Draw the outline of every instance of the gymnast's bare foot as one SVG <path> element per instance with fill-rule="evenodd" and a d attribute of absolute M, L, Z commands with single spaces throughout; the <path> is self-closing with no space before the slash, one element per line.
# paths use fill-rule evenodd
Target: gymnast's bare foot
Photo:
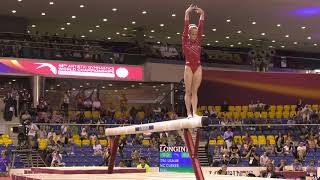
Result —
<path fill-rule="evenodd" d="M 188 119 L 192 118 L 193 117 L 190 113 L 187 118 Z"/>

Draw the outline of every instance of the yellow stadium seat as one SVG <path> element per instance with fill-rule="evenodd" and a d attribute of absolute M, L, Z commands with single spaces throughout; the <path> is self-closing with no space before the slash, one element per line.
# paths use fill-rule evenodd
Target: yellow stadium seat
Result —
<path fill-rule="evenodd" d="M 225 116 L 226 114 L 226 118 L 227 118 L 231 119 L 232 117 L 232 112 L 226 112 Z"/>
<path fill-rule="evenodd" d="M 218 117 L 221 118 L 225 116 L 225 113 L 223 112 L 218 112 Z"/>
<path fill-rule="evenodd" d="M 3 139 L 0 139 L 0 144 L 4 144 L 4 143 Z"/>
<path fill-rule="evenodd" d="M 230 112 L 234 112 L 235 110 L 235 106 L 228 106 L 228 111 Z"/>
<path fill-rule="evenodd" d="M 275 140 L 273 139 L 271 140 L 269 140 L 269 141 L 271 145 L 275 145 Z"/>
<path fill-rule="evenodd" d="M 270 111 L 268 114 L 269 118 L 274 119 L 275 117 L 275 112 L 274 111 Z"/>
<path fill-rule="evenodd" d="M 264 119 L 268 118 L 268 113 L 266 112 L 261 112 L 261 118 L 265 118 Z"/>
<path fill-rule="evenodd" d="M 283 118 L 289 118 L 290 114 L 289 111 L 284 111 L 283 114 Z"/>
<path fill-rule="evenodd" d="M 311 107 L 311 108 L 314 112 L 318 112 L 319 106 L 317 104 L 313 104 Z"/>
<path fill-rule="evenodd" d="M 202 106 L 201 105 L 200 110 L 204 111 L 208 108 L 206 106 Z"/>
<path fill-rule="evenodd" d="M 240 136 L 234 136 L 234 141 L 235 143 L 240 142 L 238 143 L 242 144 L 242 137 Z"/>
<path fill-rule="evenodd" d="M 81 140 L 79 139 L 75 139 L 73 140 L 74 144 L 76 144 L 80 146 L 81 146 Z"/>
<path fill-rule="evenodd" d="M 247 117 L 249 118 L 253 118 L 254 116 L 253 112 L 247 112 Z"/>
<path fill-rule="evenodd" d="M 9 135 L 7 134 L 3 134 L 2 137 L 2 139 L 10 139 Z"/>
<path fill-rule="evenodd" d="M 217 141 L 218 146 L 219 145 L 223 145 L 224 144 L 224 140 L 222 139 L 221 139 Z"/>
<path fill-rule="evenodd" d="M 85 118 L 92 118 L 92 114 L 91 111 L 85 111 L 84 114 Z"/>
<path fill-rule="evenodd" d="M 281 119 L 282 117 L 282 111 L 278 111 L 277 113 L 276 111 L 276 117 L 277 119 Z"/>
<path fill-rule="evenodd" d="M 209 144 L 212 145 L 213 145 L 217 144 L 216 140 L 209 140 Z"/>
<path fill-rule="evenodd" d="M 247 112 L 244 112 L 244 111 L 240 113 L 240 117 L 243 119 L 247 118 Z"/>
<path fill-rule="evenodd" d="M 150 145 L 150 141 L 146 139 L 145 138 L 142 142 L 143 145 Z"/>
<path fill-rule="evenodd" d="M 289 112 L 290 110 L 290 105 L 285 105 L 284 107 L 284 111 Z"/>
<path fill-rule="evenodd" d="M 251 138 L 254 145 L 257 145 L 258 143 L 258 141 L 257 136 L 253 135 L 251 135 L 250 138 Z"/>
<path fill-rule="evenodd" d="M 295 105 L 291 105 L 290 107 L 291 111 L 296 111 L 297 106 Z"/>
<path fill-rule="evenodd" d="M 261 116 L 260 112 L 254 112 L 254 118 L 260 118 L 260 114 Z"/>
<path fill-rule="evenodd" d="M 247 106 L 242 106 L 242 112 L 248 112 L 249 111 L 249 107 Z"/>
<path fill-rule="evenodd" d="M 236 112 L 233 112 L 233 116 L 234 118 L 239 119 L 240 117 L 240 113 L 238 111 L 234 111 Z"/>
<path fill-rule="evenodd" d="M 146 114 L 142 111 L 141 111 L 137 113 L 137 117 L 140 119 L 144 119 L 145 115 Z M 168 111 L 169 118 L 171 115 L 171 114 L 170 115 Z M 171 113 L 173 112 L 169 112 Z"/>
<path fill-rule="evenodd" d="M 210 112 L 212 110 L 213 106 L 208 106 L 208 111 Z"/>
<path fill-rule="evenodd" d="M 218 135 L 217 138 L 219 140 L 223 140 L 223 137 L 220 135 Z"/>
<path fill-rule="evenodd" d="M 276 110 L 276 106 L 275 105 L 271 105 L 270 108 L 270 112 L 275 112 Z"/>
<path fill-rule="evenodd" d="M 92 139 L 91 142 L 92 145 L 94 145 L 96 141 L 96 139 Z"/>
<path fill-rule="evenodd" d="M 278 113 L 279 111 L 282 112 L 283 110 L 283 105 L 278 105 L 276 106 Z"/>
<path fill-rule="evenodd" d="M 92 112 L 92 116 L 95 120 L 96 119 L 100 118 L 100 112 L 98 111 L 94 111 Z"/>
<path fill-rule="evenodd" d="M 292 117 L 296 115 L 297 114 L 296 111 L 290 111 L 290 117 Z"/>
<path fill-rule="evenodd" d="M 235 111 L 237 112 L 241 112 L 241 106 L 235 106 Z"/>
<path fill-rule="evenodd" d="M 82 145 L 90 145 L 91 144 L 90 140 L 86 139 L 85 139 L 83 140 L 82 141 Z"/>
<path fill-rule="evenodd" d="M 3 142 L 5 145 L 13 144 L 12 140 L 10 139 L 4 139 Z"/>
<path fill-rule="evenodd" d="M 114 115 L 115 119 L 120 119 L 122 114 L 120 111 L 116 111 Z"/>
<path fill-rule="evenodd" d="M 73 135 L 72 138 L 74 140 L 79 140 L 80 138 L 80 136 L 78 135 Z"/>
<path fill-rule="evenodd" d="M 264 135 L 259 135 L 258 138 L 258 144 L 263 145 L 267 144 L 266 143 L 266 139 Z"/>
<path fill-rule="evenodd" d="M 68 116 L 75 116 L 76 114 L 76 112 L 74 111 L 68 111 Z"/>
<path fill-rule="evenodd" d="M 197 111 L 197 115 L 202 116 L 203 116 L 204 112 L 202 111 Z M 169 117 L 170 117 L 170 116 L 169 115 Z"/>
<path fill-rule="evenodd" d="M 221 106 L 216 106 L 214 107 L 216 112 L 221 112 Z"/>
<path fill-rule="evenodd" d="M 108 145 L 108 140 L 99 140 L 100 144 L 106 146 Z"/>

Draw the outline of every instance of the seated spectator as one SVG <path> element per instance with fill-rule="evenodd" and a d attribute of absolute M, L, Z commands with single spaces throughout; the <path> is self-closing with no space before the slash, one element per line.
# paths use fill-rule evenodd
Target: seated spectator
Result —
<path fill-rule="evenodd" d="M 310 122 L 310 118 L 313 113 L 312 109 L 311 109 L 310 105 L 307 104 L 300 112 L 302 114 L 303 120 L 304 123 L 308 123 Z"/>
<path fill-rule="evenodd" d="M 91 99 L 89 98 L 87 98 L 83 103 L 83 104 L 85 111 L 92 111 L 92 105 L 93 103 Z"/>
<path fill-rule="evenodd" d="M 146 160 L 143 156 L 140 160 L 140 164 L 137 165 L 137 168 L 145 168 L 146 170 L 146 172 L 151 172 L 150 167 L 146 162 Z"/>
<path fill-rule="evenodd" d="M 41 139 L 46 139 L 47 137 L 47 133 L 43 126 L 41 126 L 39 131 L 38 132 L 38 140 Z"/>
<path fill-rule="evenodd" d="M 235 153 L 239 155 L 240 155 L 240 151 L 238 146 L 236 145 L 238 144 L 233 144 L 230 149 L 231 149 L 231 153 Z M 240 146 L 241 148 L 241 145 Z"/>
<path fill-rule="evenodd" d="M 29 121 L 33 120 L 31 118 L 31 114 L 30 116 L 29 111 L 25 111 L 21 116 L 21 123 L 23 123 L 28 120 Z"/>
<path fill-rule="evenodd" d="M 315 161 L 313 160 L 312 159 L 306 169 L 307 175 L 307 176 L 312 177 L 317 177 L 317 167 L 315 165 Z"/>
<path fill-rule="evenodd" d="M 302 164 L 300 163 L 298 159 L 295 159 L 292 165 L 293 169 L 293 171 L 302 171 L 303 169 L 302 168 Z"/>
<path fill-rule="evenodd" d="M 58 161 L 59 160 L 54 160 L 51 165 L 51 167 L 60 167 L 60 165 Z"/>
<path fill-rule="evenodd" d="M 58 151 L 54 151 L 52 154 L 52 159 L 51 166 L 52 168 L 56 160 L 58 162 L 56 162 L 58 165 L 59 166 L 63 165 L 62 161 L 62 157 L 60 153 Z"/>
<path fill-rule="evenodd" d="M 307 141 L 308 145 L 308 149 L 316 150 L 317 142 L 317 141 L 313 135 L 310 135 Z"/>
<path fill-rule="evenodd" d="M 282 160 L 281 158 L 280 163 L 276 169 L 278 170 L 276 171 L 285 171 L 285 166 L 287 165 L 285 160 L 283 158 Z"/>
<path fill-rule="evenodd" d="M 212 108 L 209 112 L 209 117 L 216 118 L 217 117 L 217 113 L 214 107 L 212 107 Z"/>
<path fill-rule="evenodd" d="M 53 123 L 62 123 L 63 121 L 63 117 L 60 113 L 59 111 L 54 111 L 52 115 L 51 120 L 50 122 Z"/>
<path fill-rule="evenodd" d="M 297 157 L 299 161 L 302 161 L 304 158 L 306 154 L 306 147 L 303 142 L 300 142 L 299 146 L 297 148 Z"/>
<path fill-rule="evenodd" d="M 263 145 L 261 148 L 263 151 L 268 153 L 269 154 L 274 154 L 275 147 L 273 146 L 275 145 L 271 145 L 269 140 L 266 140 L 266 145 Z"/>
<path fill-rule="evenodd" d="M 99 140 L 96 140 L 94 145 L 93 146 L 94 155 L 96 156 L 104 154 L 103 153 L 103 152 L 101 144 L 100 145 Z"/>
<path fill-rule="evenodd" d="M 256 149 L 255 148 L 251 148 L 251 149 L 245 158 L 248 159 L 249 159 L 249 166 L 259 166 L 259 163 L 260 159 L 259 154 L 256 153 Z"/>
<path fill-rule="evenodd" d="M 96 111 L 100 111 L 101 107 L 101 102 L 97 97 L 93 102 L 92 107 L 93 105 L 93 110 Z"/>
<path fill-rule="evenodd" d="M 125 162 L 124 160 L 120 160 L 119 165 L 119 167 L 123 167 L 121 168 L 126 167 Z"/>
<path fill-rule="evenodd" d="M 138 134 L 137 133 L 134 139 L 133 144 L 136 144 L 141 145 L 144 138 L 143 134 L 141 133 Z"/>
<path fill-rule="evenodd" d="M 0 175 L 3 176 L 9 176 L 10 164 L 11 164 L 8 156 L 7 155 L 7 151 L 3 150 L 2 152 L 1 150 L 0 165 Z"/>
<path fill-rule="evenodd" d="M 286 142 L 286 143 L 283 148 L 283 153 L 287 155 L 292 154 L 293 150 L 292 146 L 290 142 Z"/>
<path fill-rule="evenodd" d="M 268 161 L 270 160 L 268 156 L 268 153 L 266 152 L 264 152 L 262 156 L 261 154 L 260 161 L 260 165 L 262 166 L 266 166 Z"/>
<path fill-rule="evenodd" d="M 111 155 L 110 152 L 110 148 L 107 146 L 106 146 L 103 153 L 103 157 L 105 166 L 108 166 L 109 160 Z"/>
<path fill-rule="evenodd" d="M 138 165 L 140 157 L 140 152 L 139 154 L 138 150 L 134 150 L 131 155 L 132 162 L 132 166 L 134 166 Z"/>
<path fill-rule="evenodd" d="M 228 152 L 224 152 L 222 155 L 222 160 L 223 164 L 224 164 L 228 165 L 230 160 L 230 157 Z"/>
<path fill-rule="evenodd" d="M 240 155 L 239 154 L 235 152 L 231 152 L 229 163 L 230 164 L 237 165 L 240 159 Z"/>
<path fill-rule="evenodd" d="M 228 110 L 229 106 L 229 105 L 227 101 L 224 101 L 222 105 L 221 106 L 221 112 L 228 112 L 229 108 Z"/>
<path fill-rule="evenodd" d="M 231 131 L 231 127 L 228 127 L 227 131 L 225 131 L 223 137 L 226 144 L 227 145 L 227 149 L 230 150 L 231 145 L 232 147 L 233 139 L 233 132 Z"/>
<path fill-rule="evenodd" d="M 228 175 L 227 170 L 227 165 L 223 165 L 220 170 L 218 170 L 217 174 L 222 175 Z"/>
<path fill-rule="evenodd" d="M 267 165 L 266 163 L 266 170 L 261 172 L 261 177 L 268 178 L 277 178 L 277 176 L 274 169 L 274 165 L 272 163 L 268 163 Z"/>
<path fill-rule="evenodd" d="M 88 134 L 86 128 L 82 128 L 80 135 L 80 137 L 81 141 L 85 139 L 88 139 Z"/>
<path fill-rule="evenodd" d="M 249 153 L 252 148 L 252 146 L 245 143 L 243 145 L 242 157 L 245 158 Z"/>
<path fill-rule="evenodd" d="M 227 147 L 226 143 L 224 143 L 221 147 L 220 153 L 221 152 L 222 154 L 229 153 L 230 152 Z"/>
<path fill-rule="evenodd" d="M 284 137 L 279 131 L 279 134 L 276 136 L 275 141 L 277 146 L 280 147 L 281 146 L 282 148 L 285 142 Z"/>
<path fill-rule="evenodd" d="M 245 136 L 242 141 L 244 142 L 242 143 L 249 145 L 249 146 L 252 145 L 253 142 L 251 138 L 248 133 L 245 133 Z"/>
<path fill-rule="evenodd" d="M 168 141 L 167 136 L 165 132 L 164 131 L 161 135 L 160 140 L 160 145 L 164 145 L 168 146 Z"/>
<path fill-rule="evenodd" d="M 275 148 L 275 152 L 277 156 L 278 155 L 283 154 L 284 150 L 282 146 L 277 144 Z"/>

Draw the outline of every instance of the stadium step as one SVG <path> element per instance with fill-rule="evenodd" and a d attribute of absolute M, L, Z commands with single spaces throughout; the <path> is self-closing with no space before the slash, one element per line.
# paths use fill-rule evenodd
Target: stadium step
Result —
<path fill-rule="evenodd" d="M 22 162 L 26 168 L 29 167 L 46 167 L 46 165 L 42 159 L 39 152 L 37 151 L 31 151 L 27 149 L 23 149 L 25 150 L 13 150 L 14 156 L 20 156 L 20 158 Z"/>

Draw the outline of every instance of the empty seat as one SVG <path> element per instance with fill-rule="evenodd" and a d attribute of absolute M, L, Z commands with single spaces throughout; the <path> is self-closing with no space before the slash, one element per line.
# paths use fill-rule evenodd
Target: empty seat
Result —
<path fill-rule="evenodd" d="M 237 112 L 241 112 L 241 106 L 235 106 L 235 111 Z"/>
<path fill-rule="evenodd" d="M 228 106 L 228 111 L 230 112 L 234 112 L 235 110 L 235 106 Z"/>
<path fill-rule="evenodd" d="M 283 110 L 283 105 L 277 105 L 276 108 L 278 112 L 282 112 Z"/>

